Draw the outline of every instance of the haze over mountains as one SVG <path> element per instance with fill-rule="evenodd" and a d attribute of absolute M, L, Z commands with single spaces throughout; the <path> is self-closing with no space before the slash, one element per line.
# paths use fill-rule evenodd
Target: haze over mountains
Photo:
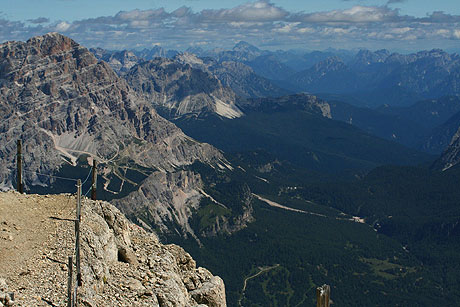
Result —
<path fill-rule="evenodd" d="M 338 305 L 410 304 L 431 305 L 458 297 L 457 257 L 460 253 L 458 191 L 454 183 L 459 177 L 459 85 L 460 57 L 440 50 L 424 51 L 409 55 L 392 54 L 385 50 L 351 52 L 330 50 L 323 52 L 265 51 L 242 41 L 231 50 L 191 50 L 185 53 L 161 50 L 125 51 L 89 50 L 63 35 L 52 33 L 25 41 L 0 44 L 0 132 L 0 179 L 3 190 L 15 185 L 15 140 L 23 139 L 26 190 L 31 191 L 73 191 L 74 187 L 50 176 L 78 178 L 87 175 L 93 158 L 100 163 L 98 183 L 99 196 L 112 202 L 133 221 L 169 242 L 181 243 L 201 262 L 223 278 L 227 286 L 229 306 L 250 305 L 308 306 L 314 303 L 314 287 L 326 282 L 333 285 Z M 349 294 L 354 289 L 364 289 L 365 295 L 353 301 Z M 268 269 L 259 275 L 259 267 Z"/>
<path fill-rule="evenodd" d="M 414 54 L 405 55 L 382 50 L 375 51 L 361 50 L 355 53 L 343 50 L 336 50 L 305 52 L 295 51 L 273 51 L 262 50 L 246 42 L 240 42 L 231 50 L 218 49 L 205 51 L 199 48 L 190 49 L 185 53 L 155 47 L 152 52 L 142 51 L 146 58 L 132 58 L 135 52 L 113 52 L 92 50 L 101 59 L 117 60 L 111 66 L 120 73 L 126 72 L 137 63 L 151 59 L 153 55 L 170 55 L 172 61 L 186 64 L 212 75 L 220 81 L 224 87 L 230 87 L 237 97 L 232 99 L 244 105 L 245 98 L 277 97 L 301 91 L 316 94 L 330 102 L 334 119 L 345 121 L 370 133 L 426 152 L 438 154 L 446 148 L 454 132 L 443 132 L 443 124 L 459 110 L 456 96 L 459 92 L 457 73 L 460 68 L 459 55 L 449 54 L 441 50 L 422 51 Z"/>

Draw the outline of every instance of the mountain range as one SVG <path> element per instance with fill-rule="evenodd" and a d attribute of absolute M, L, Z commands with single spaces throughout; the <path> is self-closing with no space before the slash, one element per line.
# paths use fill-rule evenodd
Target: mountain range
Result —
<path fill-rule="evenodd" d="M 131 191 L 139 189 L 142 181 L 155 181 L 154 189 L 144 192 L 144 204 L 150 208 L 151 219 L 161 223 L 178 221 L 177 226 L 186 229 L 191 210 L 199 206 L 203 185 L 200 175 L 182 168 L 199 161 L 217 167 L 227 165 L 221 152 L 208 144 L 200 143 L 187 136 L 173 124 L 157 114 L 153 106 L 139 95 L 104 62 L 98 60 L 86 49 L 68 38 L 56 33 L 52 33 L 44 36 L 32 38 L 26 42 L 9 42 L 1 45 L 1 117 L 1 174 L 0 181 L 3 189 L 11 188 L 15 182 L 14 169 L 15 160 L 8 158 L 16 152 L 16 139 L 24 139 L 24 177 L 27 190 L 39 190 L 51 185 L 64 188 L 66 184 L 58 183 L 51 175 L 74 178 L 88 171 L 93 159 L 99 162 L 99 184 L 102 195 L 109 199 L 121 197 L 120 204 Z"/>
<path fill-rule="evenodd" d="M 199 54 L 167 52 L 159 48 L 140 52 L 124 51 L 89 50 L 63 35 L 51 33 L 22 42 L 7 42 L 0 45 L 0 180 L 2 189 L 11 189 L 15 184 L 16 139 L 23 139 L 25 185 L 28 192 L 75 192 L 74 180 L 88 177 L 94 158 L 98 161 L 98 196 L 110 201 L 138 225 L 159 235 L 161 240 L 182 244 L 198 261 L 223 278 L 226 284 L 228 304 L 232 306 L 305 306 L 314 304 L 316 287 L 324 283 L 333 284 L 334 302 L 339 305 L 429 305 L 458 303 L 458 257 L 460 253 L 458 215 L 459 144 L 458 56 L 435 50 L 408 55 L 391 54 L 387 51 L 361 51 L 354 55 L 343 51 L 326 51 L 322 53 L 270 52 L 241 41 L 232 50 L 194 51 Z M 292 63 L 308 54 L 313 54 L 295 69 Z M 301 87 L 321 94 L 295 93 Z M 349 296 L 357 289 L 364 294 L 356 298 Z M 84 181 L 83 190 L 89 192 L 89 182 Z"/>

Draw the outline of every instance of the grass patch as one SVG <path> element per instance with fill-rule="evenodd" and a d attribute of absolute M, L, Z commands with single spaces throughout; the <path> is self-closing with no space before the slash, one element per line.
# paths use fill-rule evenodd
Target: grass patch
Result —
<path fill-rule="evenodd" d="M 412 267 L 406 267 L 392 262 L 388 259 L 382 260 L 375 258 L 361 258 L 361 262 L 369 264 L 375 275 L 379 276 L 386 279 L 394 279 L 405 276 L 408 273 L 414 273 L 416 270 Z"/>

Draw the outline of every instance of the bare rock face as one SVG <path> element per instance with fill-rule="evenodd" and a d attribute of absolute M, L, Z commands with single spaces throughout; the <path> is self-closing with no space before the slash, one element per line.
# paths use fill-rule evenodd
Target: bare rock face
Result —
<path fill-rule="evenodd" d="M 142 61 L 142 60 L 137 57 L 133 52 L 125 50 L 121 51 L 112 52 L 99 48 L 94 49 L 92 48 L 89 50 L 94 54 L 97 59 L 102 60 L 108 63 L 113 69 L 113 70 L 119 74 L 125 73 L 135 65 Z"/>
<path fill-rule="evenodd" d="M 81 285 L 76 289 L 78 306 L 181 306 L 185 307 L 206 306 L 226 306 L 225 287 L 221 278 L 214 276 L 207 270 L 197 266 L 192 257 L 177 245 L 162 245 L 154 233 L 150 233 L 130 222 L 126 218 L 115 206 L 103 201 L 93 201 L 83 198 L 82 203 L 80 229 Z M 73 272 L 72 289 L 76 286 L 75 228 L 74 219 L 76 215 L 76 196 L 69 194 L 48 195 L 22 194 L 15 192 L 0 193 L 1 233 L 5 229 L 14 237 L 12 241 L 0 239 L 0 306 L 67 306 L 68 257 L 73 256 Z"/>
<path fill-rule="evenodd" d="M 457 131 L 453 136 L 451 140 L 449 145 L 438 160 L 433 164 L 433 168 L 441 170 L 446 170 L 456 165 L 460 162 L 460 127 Z"/>
<path fill-rule="evenodd" d="M 149 230 L 158 232 L 163 235 L 179 235 L 184 238 L 192 238 L 200 244 L 200 237 L 209 237 L 224 233 L 232 234 L 246 227 L 253 219 L 252 195 L 248 187 L 244 194 L 240 212 L 235 212 L 229 217 L 223 216 L 217 216 L 212 224 L 203 231 L 192 226 L 192 220 L 195 214 L 200 208 L 200 201 L 204 198 L 211 199 L 217 206 L 221 206 L 227 209 L 226 205 L 216 201 L 209 195 L 204 192 L 204 185 L 200 175 L 189 171 L 179 171 L 174 173 L 165 173 L 157 172 L 153 174 L 142 183 L 140 188 L 123 198 L 111 201 L 118 208 L 131 220 Z"/>
<path fill-rule="evenodd" d="M 143 95 L 145 99 L 155 105 L 157 109 L 161 110 L 162 114 L 169 118 L 179 117 L 184 115 L 195 116 L 199 116 L 207 112 L 216 113 L 227 118 L 235 118 L 244 115 L 235 104 L 236 96 L 232 90 L 223 86 L 219 80 L 207 72 L 173 60 L 162 58 L 158 58 L 151 61 L 141 63 L 133 67 L 125 76 L 126 79 L 132 88 Z"/>
<path fill-rule="evenodd" d="M 150 104 L 138 97 L 123 80 L 119 78 L 105 62 L 98 62 L 90 52 L 70 39 L 56 33 L 52 33 L 41 37 L 32 38 L 27 42 L 10 42 L 0 45 L 0 106 L 2 121 L 0 125 L 0 154 L 2 158 L 11 156 L 15 149 L 15 140 L 19 137 L 25 138 L 25 168 L 32 172 L 57 170 L 64 162 L 75 164 L 80 154 L 87 154 L 103 162 L 112 161 L 128 156 L 140 165 L 167 171 L 173 170 L 175 166 L 186 165 L 198 159 L 208 161 L 221 156 L 219 152 L 208 145 L 199 143 L 187 137 L 176 126 L 160 117 Z M 11 183 L 11 172 L 2 172 L 0 179 L 4 186 Z M 12 159 L 1 159 L 0 169 L 12 169 Z"/>
<path fill-rule="evenodd" d="M 195 306 L 199 304 L 212 307 L 226 306 L 225 295 L 225 289 L 222 279 L 213 275 L 207 270 L 203 268 L 197 268 L 195 262 L 190 255 L 177 245 L 162 245 L 154 233 L 148 233 L 130 222 L 113 206 L 105 202 L 99 202 L 87 201 L 83 208 L 82 223 L 82 272 L 84 288 L 81 301 L 88 306 L 116 305 L 120 303 L 124 306 Z M 130 255 L 127 259 L 126 254 Z"/>
<path fill-rule="evenodd" d="M 223 85 L 232 89 L 236 95 L 242 98 L 273 97 L 283 96 L 289 93 L 288 91 L 280 88 L 267 79 L 257 75 L 251 67 L 241 62 L 233 61 L 226 61 L 220 62 L 214 59 L 210 58 L 201 59 L 193 54 L 187 53 L 182 53 L 175 56 L 174 60 L 184 64 L 188 64 L 194 68 L 200 69 L 213 75 L 220 80 Z"/>
<path fill-rule="evenodd" d="M 8 42 L 0 46 L 0 187 L 7 189 L 12 187 L 15 163 L 16 139 L 23 138 L 23 159 L 26 188 L 31 185 L 48 185 L 53 179 L 36 174 L 54 174 L 67 164 L 90 163 L 92 159 L 98 160 L 107 191 L 112 178 L 128 181 L 123 175 L 128 169 L 147 170 L 142 174 L 155 177 L 174 177 L 179 168 L 197 161 L 210 164 L 223 159 L 222 154 L 210 145 L 199 143 L 184 134 L 180 129 L 157 114 L 151 103 L 145 101 L 120 78 L 115 73 L 107 63 L 98 60 L 85 48 L 68 38 L 56 33 L 33 38 L 26 42 Z M 196 191 L 189 193 L 190 199 L 181 199 L 184 206 L 195 205 L 199 198 Z M 167 191 L 176 189 L 171 183 L 162 180 L 159 189 Z M 175 205 L 172 197 L 170 203 L 163 203 L 166 207 Z M 146 194 L 156 194 L 147 190 Z M 159 203 L 154 199 L 150 203 Z M 120 191 L 110 191 L 116 194 Z"/>
<path fill-rule="evenodd" d="M 126 216 L 147 228 L 151 225 L 155 225 L 156 231 L 164 233 L 179 233 L 185 237 L 191 236 L 196 238 L 194 231 L 189 223 L 189 219 L 192 215 L 192 211 L 198 207 L 200 200 L 203 196 L 200 192 L 203 187 L 203 183 L 199 175 L 189 171 L 180 171 L 173 173 L 168 173 L 156 172 L 144 181 L 138 190 L 133 192 L 128 196 L 124 198 L 112 201 Z M 173 220 L 177 223 L 172 224 Z"/>

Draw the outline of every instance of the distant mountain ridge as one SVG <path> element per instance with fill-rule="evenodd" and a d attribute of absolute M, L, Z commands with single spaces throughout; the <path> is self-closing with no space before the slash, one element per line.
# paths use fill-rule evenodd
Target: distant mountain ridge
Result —
<path fill-rule="evenodd" d="M 376 109 L 358 107 L 333 99 L 327 101 L 331 107 L 332 118 L 349 123 L 374 135 L 395 141 L 409 147 L 433 154 L 439 154 L 446 149 L 453 135 L 460 125 L 460 120 L 458 120 L 460 109 L 460 97 L 456 96 L 447 96 L 437 99 L 422 100 L 408 107 L 392 107 L 387 104 Z"/>
<path fill-rule="evenodd" d="M 219 49 L 205 50 L 198 48 L 189 48 L 188 52 L 194 53 L 201 58 L 213 59 L 216 75 L 224 84 L 230 86 L 242 97 L 260 97 L 268 93 L 259 89 L 273 90 L 286 89 L 281 95 L 291 92 L 308 92 L 316 95 L 333 94 L 350 95 L 346 102 L 365 107 L 375 107 L 385 104 L 393 106 L 408 106 L 423 99 L 436 99 L 442 96 L 460 94 L 460 56 L 456 53 L 450 54 L 440 49 L 436 49 L 409 54 L 392 53 L 385 49 L 375 51 L 361 50 L 357 52 L 341 50 L 311 51 L 273 51 L 263 50 L 242 40 L 230 50 Z M 157 46 L 150 50 L 136 51 L 133 54 L 146 60 L 152 59 L 152 55 L 172 58 L 181 53 L 174 51 L 167 51 Z M 240 76 L 234 74 L 236 65 L 245 65 L 253 70 L 255 74 L 268 80 L 264 81 L 249 76 L 246 67 Z M 238 77 L 244 78 L 247 89 L 243 89 L 243 82 L 238 82 Z M 119 56 L 116 61 L 124 63 Z M 277 93 L 269 96 L 279 96 Z"/>
<path fill-rule="evenodd" d="M 24 175 L 26 189 L 43 189 L 59 180 L 50 176 L 68 177 L 87 172 L 94 158 L 99 162 L 99 195 L 107 199 L 118 198 L 117 203 L 122 212 L 136 213 L 139 223 L 150 224 L 154 222 L 159 231 L 172 232 L 187 236 L 196 236 L 189 223 L 194 212 L 200 209 L 200 203 L 206 193 L 202 192 L 205 186 L 199 173 L 189 169 L 195 162 L 223 171 L 231 168 L 220 151 L 208 144 L 200 143 L 187 136 L 176 126 L 159 115 L 151 103 L 145 100 L 114 72 L 106 62 L 97 60 L 88 50 L 69 38 L 56 33 L 30 38 L 27 42 L 8 42 L 0 45 L 0 132 L 0 185 L 2 189 L 11 189 L 15 182 L 15 159 L 9 159 L 16 154 L 16 139 L 23 139 Z M 131 201 L 130 194 L 138 190 L 141 196 L 134 205 Z M 234 223 L 231 216 L 221 223 L 221 227 Z M 64 185 L 60 183 L 54 187 L 58 192 Z M 238 223 L 244 223 L 244 219 L 238 217 Z M 191 70 L 189 66 L 183 69 Z"/>
<path fill-rule="evenodd" d="M 154 60 L 145 62 L 135 65 L 124 76 L 133 89 L 158 108 L 163 115 L 170 118 L 187 115 L 194 116 L 199 116 L 204 113 L 209 112 L 213 112 L 227 118 L 234 118 L 242 116 L 243 114 L 236 105 L 236 94 L 229 88 L 224 87 L 219 80 L 209 73 L 200 69 L 194 68 L 187 64 L 182 64 L 173 60 L 162 58 L 157 58 Z"/>
<path fill-rule="evenodd" d="M 385 50 L 373 52 L 367 51 L 361 51 L 348 63 L 343 62 L 340 58 L 334 57 L 329 58 L 304 71 L 298 73 L 293 77 L 287 80 L 295 85 L 298 89 L 314 93 L 347 94 L 353 95 L 362 100 L 362 105 L 373 107 L 385 104 L 396 106 L 407 106 L 419 100 L 436 98 L 447 95 L 460 95 L 459 81 L 460 59 L 459 54 L 449 54 L 437 48 L 430 51 L 421 51 L 415 54 L 403 55 L 395 53 L 391 54 Z"/>
<path fill-rule="evenodd" d="M 276 97 L 285 95 L 291 92 L 275 85 L 274 83 L 267 79 L 258 75 L 251 67 L 241 62 L 233 61 L 226 61 L 220 62 L 211 57 L 199 58 L 193 54 L 185 53 L 175 55 L 174 60 L 191 65 L 192 67 L 201 69 L 209 72 L 218 78 L 224 86 L 230 87 L 239 97 L 244 98 L 271 97 Z"/>

